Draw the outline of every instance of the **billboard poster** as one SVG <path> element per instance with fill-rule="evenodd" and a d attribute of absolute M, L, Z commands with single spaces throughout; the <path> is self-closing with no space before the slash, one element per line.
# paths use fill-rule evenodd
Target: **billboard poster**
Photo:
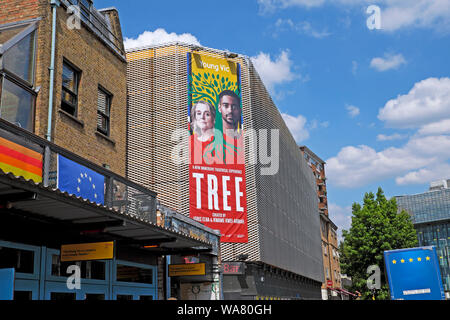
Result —
<path fill-rule="evenodd" d="M 243 243 L 248 242 L 244 145 L 242 106 L 240 78 L 240 64 L 222 58 L 218 58 L 196 53 L 188 53 L 188 125 L 190 133 L 189 146 L 189 179 L 190 201 L 190 217 L 199 222 L 221 232 L 221 242 Z"/>

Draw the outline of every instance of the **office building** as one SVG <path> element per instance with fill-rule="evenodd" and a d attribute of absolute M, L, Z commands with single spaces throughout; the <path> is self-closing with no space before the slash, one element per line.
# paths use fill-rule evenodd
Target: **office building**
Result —
<path fill-rule="evenodd" d="M 221 242 L 221 269 L 223 273 L 224 299 L 321 299 L 321 286 L 324 280 L 320 230 L 315 179 L 298 147 L 249 58 L 238 54 L 180 43 L 171 44 L 132 49 L 127 52 L 128 68 L 128 134 L 127 173 L 129 179 L 156 191 L 162 204 L 188 217 L 192 214 L 192 198 L 190 186 L 190 168 L 188 163 L 175 161 L 174 152 L 181 141 L 173 134 L 179 130 L 188 130 L 188 109 L 191 101 L 190 92 L 196 85 L 192 68 L 212 69 L 217 65 L 216 72 L 220 72 L 220 68 L 230 70 L 238 80 L 228 81 L 207 70 L 204 84 L 217 82 L 215 86 L 230 85 L 240 95 L 244 133 L 251 129 L 258 134 L 260 129 L 276 130 L 279 135 L 279 168 L 273 176 L 260 173 L 268 164 L 252 160 L 259 149 L 252 153 L 247 143 L 245 148 L 246 214 L 242 221 L 248 223 L 241 237 L 248 237 L 245 241 Z"/>
<path fill-rule="evenodd" d="M 433 181 L 430 185 L 429 191 L 420 194 L 396 196 L 398 211 L 405 210 L 411 215 L 412 221 L 417 232 L 419 246 L 435 246 L 437 251 L 444 288 L 447 298 L 450 298 L 450 187 L 450 180 Z"/>

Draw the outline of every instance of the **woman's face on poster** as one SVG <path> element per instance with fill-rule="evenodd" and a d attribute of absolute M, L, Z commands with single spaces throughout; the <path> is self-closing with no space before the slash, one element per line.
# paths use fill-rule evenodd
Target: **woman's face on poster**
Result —
<path fill-rule="evenodd" d="M 210 129 L 213 129 L 214 125 L 214 119 L 211 113 L 209 106 L 205 104 L 201 103 L 200 103 L 196 106 L 195 115 L 195 116 L 197 127 L 203 131 Z"/>

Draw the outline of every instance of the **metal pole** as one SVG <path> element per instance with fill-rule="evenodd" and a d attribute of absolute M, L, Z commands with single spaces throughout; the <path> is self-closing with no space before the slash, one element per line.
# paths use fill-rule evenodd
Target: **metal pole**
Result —
<path fill-rule="evenodd" d="M 57 8 L 60 4 L 58 0 L 51 0 L 52 14 L 52 32 L 51 55 L 51 60 L 49 69 L 50 73 L 49 92 L 48 118 L 47 132 L 46 137 L 48 141 L 51 141 L 52 123 L 53 106 L 54 80 L 55 62 L 56 40 L 56 22 Z"/>

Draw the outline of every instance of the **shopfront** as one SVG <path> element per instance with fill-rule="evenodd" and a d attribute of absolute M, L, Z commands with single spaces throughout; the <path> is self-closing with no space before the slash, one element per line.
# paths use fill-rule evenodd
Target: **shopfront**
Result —
<path fill-rule="evenodd" d="M 0 172 L 0 270 L 13 270 L 13 300 L 154 300 L 167 298 L 158 294 L 158 264 L 162 256 L 169 254 L 175 257 L 186 252 L 195 254 L 197 248 L 202 248 L 202 252 L 212 247 L 208 242 L 195 239 L 189 235 L 150 223 L 131 215 L 126 215 L 112 209 L 98 205 L 14 176 Z M 113 254 L 104 260 L 88 257 L 67 260 L 60 252 L 67 246 L 93 245 L 106 242 L 114 244 Z"/>

